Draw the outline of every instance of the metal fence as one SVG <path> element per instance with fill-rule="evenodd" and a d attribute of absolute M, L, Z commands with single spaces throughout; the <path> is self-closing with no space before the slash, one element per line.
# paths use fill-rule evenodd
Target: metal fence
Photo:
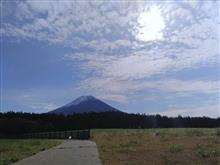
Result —
<path fill-rule="evenodd" d="M 90 139 L 90 130 L 74 130 L 70 131 L 64 131 L 52 132 L 48 132 L 32 133 L 27 133 L 22 135 L 21 138 L 32 138 L 49 139 Z"/>

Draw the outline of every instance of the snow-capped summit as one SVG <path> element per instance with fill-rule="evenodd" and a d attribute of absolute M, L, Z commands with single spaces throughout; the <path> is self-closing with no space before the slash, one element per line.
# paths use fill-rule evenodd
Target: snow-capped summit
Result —
<path fill-rule="evenodd" d="M 47 113 L 55 114 L 72 115 L 70 114 L 76 113 L 93 112 L 98 112 L 115 111 L 120 111 L 116 109 L 107 104 L 100 100 L 92 96 L 81 96 L 73 101 L 61 107 Z"/>
<path fill-rule="evenodd" d="M 71 107 L 71 106 L 80 104 L 85 102 L 85 101 L 97 99 L 95 97 L 91 96 L 82 96 L 80 97 L 65 105 L 63 106 L 66 107 Z"/>

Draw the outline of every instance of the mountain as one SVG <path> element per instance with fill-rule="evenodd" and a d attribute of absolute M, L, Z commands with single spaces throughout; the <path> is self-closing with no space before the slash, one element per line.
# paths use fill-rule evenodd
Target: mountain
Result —
<path fill-rule="evenodd" d="M 49 112 L 47 113 L 53 114 L 57 114 L 70 115 L 74 113 L 95 112 L 101 112 L 112 111 L 116 111 L 120 112 L 120 111 L 114 108 L 100 100 L 92 96 L 82 96 L 63 106 Z"/>

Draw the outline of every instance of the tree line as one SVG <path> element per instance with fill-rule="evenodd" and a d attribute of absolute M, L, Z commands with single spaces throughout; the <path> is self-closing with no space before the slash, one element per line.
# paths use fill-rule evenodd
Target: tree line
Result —
<path fill-rule="evenodd" d="M 36 114 L 32 113 L 12 112 L 8 112 L 6 113 L 0 113 L 0 137 L 9 136 L 26 133 L 39 132 L 65 131 L 70 130 L 90 129 L 99 128 L 176 128 L 180 127 L 189 128 L 209 128 L 220 127 L 220 118 L 215 119 L 207 117 L 184 117 L 180 116 L 176 117 L 170 117 L 158 115 L 135 114 L 131 114 L 120 112 L 103 112 L 97 113 L 93 112 L 69 115 L 68 116 L 51 114 Z"/>

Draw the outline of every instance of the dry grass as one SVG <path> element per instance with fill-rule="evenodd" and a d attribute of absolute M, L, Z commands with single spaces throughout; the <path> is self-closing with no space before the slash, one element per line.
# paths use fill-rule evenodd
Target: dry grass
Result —
<path fill-rule="evenodd" d="M 105 129 L 107 130 L 93 130 L 93 139 L 97 144 L 99 149 L 101 160 L 104 165 L 137 165 L 135 164 L 144 165 L 211 165 L 220 165 L 220 139 L 217 135 L 217 129 L 146 129 L 142 130 L 116 129 L 111 130 Z"/>

